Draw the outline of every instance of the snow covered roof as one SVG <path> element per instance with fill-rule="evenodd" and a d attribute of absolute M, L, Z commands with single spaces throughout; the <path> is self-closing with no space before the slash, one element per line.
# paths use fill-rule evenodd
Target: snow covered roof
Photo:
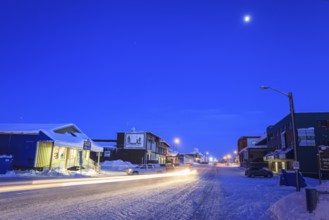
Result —
<path fill-rule="evenodd" d="M 180 153 L 177 152 L 168 152 L 168 156 L 175 157 Z"/>
<path fill-rule="evenodd" d="M 266 145 L 257 145 L 255 146 L 249 146 L 242 149 L 239 153 L 241 153 L 249 149 L 264 149 L 269 147 Z"/>
<path fill-rule="evenodd" d="M 267 142 L 267 133 L 264 133 L 258 140 L 255 144 L 256 145 L 265 145 Z"/>
<path fill-rule="evenodd" d="M 89 140 L 91 143 L 91 150 L 93 151 L 100 152 L 104 151 L 102 147 L 96 144 L 74 124 L 0 124 L 0 134 L 25 134 L 36 135 L 41 132 L 48 136 L 53 141 L 55 146 L 60 146 L 72 148 L 82 149 L 84 141 Z"/>
<path fill-rule="evenodd" d="M 111 142 L 96 142 L 99 146 L 109 148 L 111 148 L 115 149 L 117 147 L 117 143 Z"/>
<path fill-rule="evenodd" d="M 288 148 L 283 150 L 278 150 L 279 155 L 280 154 L 284 154 L 288 153 L 293 150 L 292 148 Z"/>
<path fill-rule="evenodd" d="M 293 148 L 287 148 L 285 149 L 278 149 L 265 155 L 265 157 L 269 156 L 280 155 L 286 154 L 293 150 Z"/>

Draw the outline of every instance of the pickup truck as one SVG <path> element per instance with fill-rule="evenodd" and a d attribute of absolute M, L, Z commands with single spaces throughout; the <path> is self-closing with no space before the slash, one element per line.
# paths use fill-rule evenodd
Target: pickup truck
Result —
<path fill-rule="evenodd" d="M 141 164 L 136 167 L 130 168 L 126 170 L 126 173 L 129 175 L 144 174 L 161 173 L 165 172 L 165 169 L 159 166 L 160 165 L 150 164 Z"/>

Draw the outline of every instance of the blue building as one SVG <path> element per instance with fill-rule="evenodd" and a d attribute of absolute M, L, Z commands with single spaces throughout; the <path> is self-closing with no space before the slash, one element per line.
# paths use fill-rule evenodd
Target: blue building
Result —
<path fill-rule="evenodd" d="M 304 175 L 311 176 L 317 176 L 319 167 L 318 166 L 318 160 L 317 156 L 318 152 L 318 147 L 321 145 L 329 146 L 329 112 L 316 112 L 314 113 L 295 113 L 295 120 L 297 139 L 297 145 L 296 147 L 298 159 L 300 166 L 300 170 Z M 283 169 L 292 169 L 294 158 L 293 133 L 292 129 L 291 117 L 289 114 L 274 125 L 267 127 L 267 146 L 275 150 L 265 156 L 264 160 L 268 162 L 271 169 L 276 172 L 280 172 Z"/>
<path fill-rule="evenodd" d="M 0 155 L 13 155 L 13 165 L 14 169 L 32 169 L 45 170 L 57 167 L 66 169 L 71 167 L 78 166 L 82 163 L 83 166 L 93 168 L 96 164 L 90 157 L 90 151 L 101 153 L 103 151 L 102 147 L 96 144 L 74 124 L 0 124 Z"/>

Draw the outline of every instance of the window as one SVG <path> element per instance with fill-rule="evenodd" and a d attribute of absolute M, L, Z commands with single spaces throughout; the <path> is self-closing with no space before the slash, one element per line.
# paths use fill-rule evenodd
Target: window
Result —
<path fill-rule="evenodd" d="M 70 159 L 72 159 L 76 158 L 77 154 L 77 150 L 75 149 L 70 149 Z"/>
<path fill-rule="evenodd" d="M 59 147 L 55 147 L 54 149 L 53 156 L 54 159 L 59 159 Z"/>
<path fill-rule="evenodd" d="M 319 120 L 317 123 L 319 128 L 320 127 L 324 127 L 328 128 L 329 126 L 329 121 L 327 120 Z"/>
<path fill-rule="evenodd" d="M 60 147 L 56 146 L 55 148 L 54 146 L 53 158 L 57 160 L 62 160 L 66 159 L 66 153 L 67 149 L 64 147 Z"/>
<path fill-rule="evenodd" d="M 66 157 L 66 148 L 62 147 L 61 147 L 59 151 L 59 159 L 64 160 Z"/>

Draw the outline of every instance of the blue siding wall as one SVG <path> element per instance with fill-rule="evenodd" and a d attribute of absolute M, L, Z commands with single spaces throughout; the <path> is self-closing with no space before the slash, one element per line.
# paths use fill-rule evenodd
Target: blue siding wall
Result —
<path fill-rule="evenodd" d="M 10 155 L 11 153 L 9 145 L 10 145 L 10 135 L 0 135 L 0 155 Z"/>
<path fill-rule="evenodd" d="M 329 120 L 329 113 L 324 112 L 320 113 L 296 113 L 295 116 L 296 128 L 305 128 L 314 127 L 315 137 L 315 146 L 309 147 L 304 146 L 302 147 L 297 146 L 298 159 L 300 163 L 300 169 L 303 174 L 311 175 L 312 174 L 317 174 L 318 170 L 317 151 L 319 145 L 327 145 L 329 142 L 329 127 L 326 126 L 324 127 L 319 126 L 318 121 L 325 121 Z M 281 132 L 281 128 L 290 123 L 291 120 L 290 115 L 288 115 L 274 125 L 267 127 L 267 135 L 274 135 L 268 139 L 268 146 L 270 147 L 275 146 L 273 147 L 278 147 L 280 143 L 280 138 L 277 134 Z"/>
<path fill-rule="evenodd" d="M 6 154 L 7 155 L 13 155 L 13 164 L 14 168 L 34 168 L 36 152 L 37 148 L 37 142 L 43 140 L 43 141 L 51 139 L 42 133 L 38 133 L 40 134 L 32 135 L 10 134 L 0 134 L 0 155 Z"/>

